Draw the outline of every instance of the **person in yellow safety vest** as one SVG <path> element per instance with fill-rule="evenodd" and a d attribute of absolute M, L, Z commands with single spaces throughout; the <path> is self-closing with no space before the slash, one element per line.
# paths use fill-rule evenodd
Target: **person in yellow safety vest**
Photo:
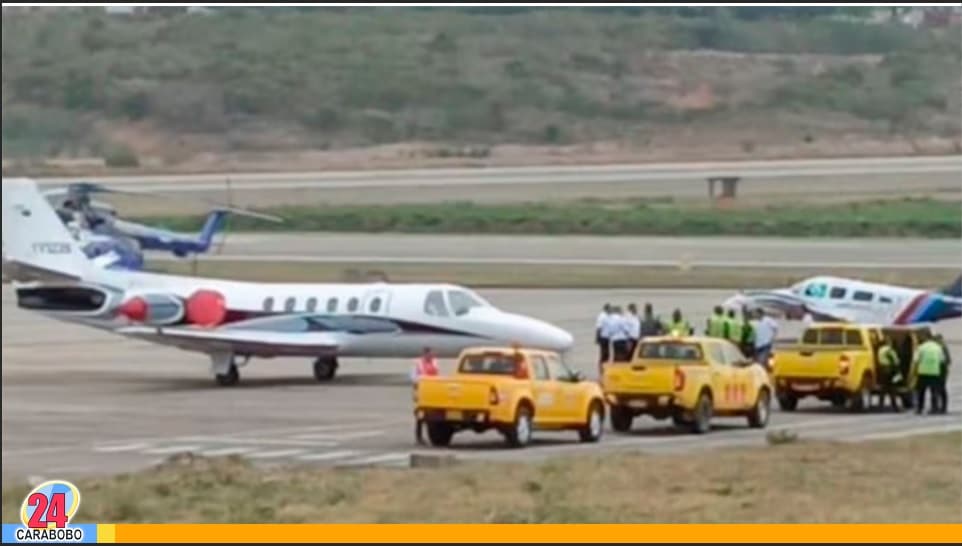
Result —
<path fill-rule="evenodd" d="M 742 327 L 742 335 L 738 343 L 738 345 L 744 355 L 750 359 L 754 359 L 754 347 L 755 335 L 754 328 L 751 322 L 751 314 L 747 308 L 743 308 L 742 311 L 741 323 Z"/>
<path fill-rule="evenodd" d="M 897 412 L 901 412 L 900 398 L 897 392 L 897 386 L 902 378 L 901 374 L 900 361 L 897 351 L 893 347 L 893 343 L 890 337 L 886 336 L 883 340 L 877 352 L 877 361 L 878 363 L 880 384 L 883 389 L 879 396 L 878 407 L 884 407 L 885 403 L 885 396 L 889 397 L 893 410 Z"/>
<path fill-rule="evenodd" d="M 939 343 L 933 339 L 930 333 L 923 333 L 922 338 L 924 342 L 919 345 L 913 357 L 913 362 L 916 367 L 916 405 L 916 413 L 921 414 L 924 408 L 925 396 L 926 391 L 930 391 L 932 400 L 930 413 L 935 414 L 939 411 L 938 388 L 938 383 L 941 372 L 941 367 L 945 359 L 945 355 Z"/>
<path fill-rule="evenodd" d="M 690 325 L 683 317 L 680 309 L 675 308 L 672 315 L 672 320 L 665 325 L 665 329 L 669 335 L 682 336 L 688 336 L 693 334 L 694 330 Z"/>
<path fill-rule="evenodd" d="M 729 309 L 726 318 L 725 318 L 727 334 L 727 339 L 740 348 L 743 334 L 743 324 L 737 319 L 735 309 Z"/>
<path fill-rule="evenodd" d="M 727 329 L 727 324 L 723 308 L 720 306 L 715 306 L 714 312 L 707 320 L 706 335 L 710 337 L 719 338 L 727 338 L 728 334 Z"/>

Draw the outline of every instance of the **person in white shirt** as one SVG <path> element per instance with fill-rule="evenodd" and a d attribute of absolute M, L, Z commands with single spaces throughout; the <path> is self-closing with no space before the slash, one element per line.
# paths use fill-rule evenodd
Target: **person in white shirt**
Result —
<path fill-rule="evenodd" d="M 772 350 L 773 344 L 778 332 L 778 324 L 774 319 L 762 310 L 759 310 L 757 314 L 758 318 L 753 325 L 755 336 L 754 348 L 756 361 L 767 367 Z"/>
<path fill-rule="evenodd" d="M 620 307 L 615 307 L 610 320 L 605 323 L 609 326 L 607 332 L 612 345 L 613 361 L 620 362 L 626 361 L 630 342 L 630 331 L 629 320 Z"/>
<path fill-rule="evenodd" d="M 607 332 L 605 332 L 605 324 L 612 312 L 611 303 L 605 303 L 596 320 L 596 342 L 599 346 L 599 366 L 603 363 L 608 361 L 610 357 L 610 340 L 607 336 Z"/>
<path fill-rule="evenodd" d="M 628 305 L 628 313 L 627 318 L 628 332 L 630 344 L 628 350 L 628 360 L 630 360 L 641 337 L 641 320 L 638 314 L 637 306 L 633 303 Z"/>

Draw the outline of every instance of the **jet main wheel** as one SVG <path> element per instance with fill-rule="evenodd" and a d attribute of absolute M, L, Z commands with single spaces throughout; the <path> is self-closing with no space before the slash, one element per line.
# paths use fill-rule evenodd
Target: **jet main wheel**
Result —
<path fill-rule="evenodd" d="M 215 374 L 216 383 L 221 386 L 231 386 L 236 385 L 239 381 L 239 372 L 236 365 L 231 364 L 226 373 L 220 374 Z"/>
<path fill-rule="evenodd" d="M 330 381 L 335 377 L 338 366 L 337 360 L 333 358 L 319 358 L 315 360 L 313 367 L 315 377 L 318 381 L 325 382 Z"/>

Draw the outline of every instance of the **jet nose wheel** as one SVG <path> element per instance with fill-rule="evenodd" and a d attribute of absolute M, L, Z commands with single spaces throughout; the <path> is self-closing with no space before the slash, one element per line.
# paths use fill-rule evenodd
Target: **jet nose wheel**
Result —
<path fill-rule="evenodd" d="M 223 386 L 235 386 L 239 381 L 239 372 L 236 365 L 231 364 L 226 372 L 215 374 L 215 378 L 218 385 Z"/>
<path fill-rule="evenodd" d="M 317 380 L 321 382 L 327 382 L 331 380 L 335 377 L 338 366 L 337 358 L 325 357 L 318 357 L 313 364 L 314 375 Z"/>

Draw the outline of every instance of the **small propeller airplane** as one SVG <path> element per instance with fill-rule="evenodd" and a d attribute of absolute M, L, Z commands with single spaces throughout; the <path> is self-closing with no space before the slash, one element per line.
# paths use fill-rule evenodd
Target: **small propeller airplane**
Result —
<path fill-rule="evenodd" d="M 729 298 L 723 305 L 732 308 L 764 309 L 791 319 L 800 319 L 807 315 L 817 321 L 834 321 L 892 325 L 931 323 L 962 317 L 962 274 L 950 284 L 938 290 L 923 290 L 832 276 L 818 276 L 805 279 L 787 288 L 744 291 Z"/>
<path fill-rule="evenodd" d="M 251 217 L 274 222 L 281 222 L 282 218 L 234 207 L 214 204 L 199 232 L 195 234 L 175 232 L 118 218 L 116 210 L 108 204 L 91 200 L 90 195 L 96 193 L 135 195 L 139 196 L 171 198 L 171 196 L 156 193 L 113 189 L 95 183 L 81 182 L 72 184 L 65 188 L 49 190 L 42 193 L 57 210 L 58 215 L 81 245 L 85 254 L 103 267 L 130 269 L 142 269 L 144 260 L 143 251 L 158 251 L 169 252 L 180 258 L 208 252 L 216 234 L 226 226 L 228 216 L 232 214 Z"/>

